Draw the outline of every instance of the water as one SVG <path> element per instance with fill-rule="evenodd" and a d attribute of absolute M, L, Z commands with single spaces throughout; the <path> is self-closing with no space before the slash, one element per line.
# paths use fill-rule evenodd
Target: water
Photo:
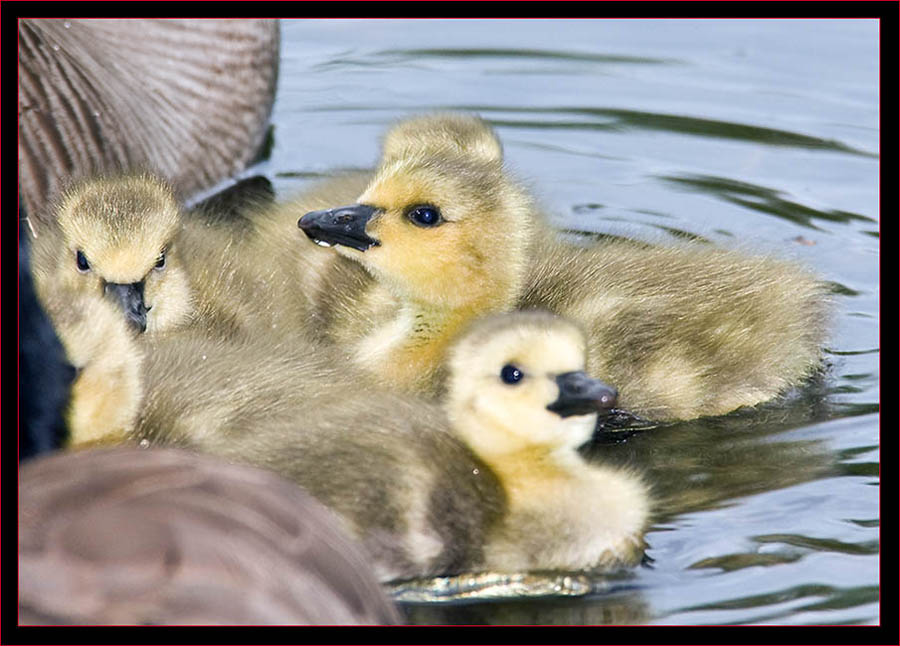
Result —
<path fill-rule="evenodd" d="M 835 284 L 838 313 L 828 349 L 829 371 L 821 380 L 786 400 L 722 418 L 662 427 L 590 450 L 590 458 L 635 464 L 645 471 L 660 504 L 647 538 L 649 563 L 593 581 L 588 595 L 403 604 L 414 623 L 870 624 L 879 622 L 878 23 L 872 20 L 764 20 L 285 21 L 272 155 L 252 171 L 266 174 L 282 197 L 296 193 L 316 177 L 338 169 L 370 167 L 376 161 L 379 136 L 394 119 L 432 109 L 475 110 L 497 127 L 510 168 L 529 185 L 560 228 L 638 237 L 689 236 L 800 259 Z"/>

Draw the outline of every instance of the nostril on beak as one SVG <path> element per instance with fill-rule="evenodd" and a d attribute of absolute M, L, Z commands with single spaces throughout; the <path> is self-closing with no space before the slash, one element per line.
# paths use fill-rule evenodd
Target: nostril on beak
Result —
<path fill-rule="evenodd" d="M 613 387 L 609 387 L 606 391 L 602 393 L 599 399 L 600 405 L 605 408 L 611 408 L 615 407 L 617 403 L 618 393 L 617 389 Z"/>

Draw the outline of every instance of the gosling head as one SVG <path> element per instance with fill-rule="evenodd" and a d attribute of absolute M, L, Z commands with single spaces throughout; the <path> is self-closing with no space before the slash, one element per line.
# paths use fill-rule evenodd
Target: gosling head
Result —
<path fill-rule="evenodd" d="M 94 178 L 77 184 L 64 193 L 57 209 L 57 219 L 64 243 L 55 252 L 56 269 L 53 278 L 55 286 L 83 293 L 100 293 L 119 304 L 130 324 L 141 332 L 167 329 L 183 321 L 190 316 L 191 296 L 187 276 L 180 264 L 175 246 L 180 224 L 180 212 L 171 189 L 163 180 L 144 174 Z"/>
<path fill-rule="evenodd" d="M 446 404 L 453 426 L 467 444 L 487 461 L 521 451 L 544 450 L 549 454 L 566 455 L 591 439 L 598 415 L 605 415 L 615 406 L 617 395 L 616 389 L 585 374 L 586 347 L 583 332 L 566 319 L 542 311 L 519 311 L 486 317 L 473 324 L 459 339 L 451 350 L 448 361 L 449 375 Z"/>
<path fill-rule="evenodd" d="M 307 213 L 297 223 L 310 239 L 325 246 L 336 245 L 337 252 L 360 263 L 398 295 L 434 306 L 455 308 L 468 303 L 514 297 L 524 271 L 525 248 L 531 236 L 531 200 L 504 172 L 502 149 L 496 136 L 485 122 L 474 116 L 438 114 L 405 121 L 388 132 L 384 141 L 382 159 L 373 179 L 356 204 Z"/>

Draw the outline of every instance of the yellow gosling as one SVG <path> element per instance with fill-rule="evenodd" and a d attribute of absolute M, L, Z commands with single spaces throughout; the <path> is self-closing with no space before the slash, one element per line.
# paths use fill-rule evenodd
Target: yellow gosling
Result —
<path fill-rule="evenodd" d="M 440 393 L 447 347 L 467 322 L 487 313 L 540 307 L 578 321 L 588 331 L 588 371 L 618 386 L 622 406 L 652 419 L 671 420 L 721 414 L 765 401 L 800 383 L 819 367 L 831 306 L 824 283 L 793 262 L 700 244 L 651 245 L 635 242 L 602 242 L 588 248 L 566 242 L 545 223 L 526 193 L 504 172 L 500 145 L 489 126 L 476 117 L 440 114 L 406 120 L 386 134 L 382 163 L 353 205 L 310 211 L 299 220 L 300 227 L 316 244 L 336 246 L 330 263 L 319 253 L 314 270 L 301 274 L 312 303 L 311 331 L 346 351 L 356 364 L 388 386 L 414 392 Z M 303 248 L 297 257 L 310 257 Z"/>
<path fill-rule="evenodd" d="M 94 178 L 74 185 L 61 198 L 55 209 L 55 222 L 39 231 L 33 241 L 33 268 L 39 295 L 56 288 L 84 294 L 105 294 L 119 303 L 128 321 L 139 331 L 160 331 L 176 327 L 189 321 L 192 315 L 193 297 L 188 277 L 180 257 L 177 238 L 181 223 L 179 208 L 168 185 L 148 173 Z"/>

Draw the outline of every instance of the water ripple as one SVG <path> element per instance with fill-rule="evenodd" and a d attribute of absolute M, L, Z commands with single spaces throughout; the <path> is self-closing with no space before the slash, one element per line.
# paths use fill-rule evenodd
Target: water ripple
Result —
<path fill-rule="evenodd" d="M 877 159 L 879 154 L 858 149 L 833 139 L 828 139 L 782 130 L 727 121 L 671 114 L 611 108 L 595 108 L 562 106 L 526 107 L 495 105 L 432 105 L 427 109 L 438 111 L 458 111 L 478 113 L 494 127 L 521 128 L 545 130 L 575 130 L 625 132 L 636 130 L 660 131 L 715 138 L 749 141 L 763 145 L 831 151 Z M 403 107 L 394 105 L 348 104 L 338 105 L 309 106 L 311 112 L 361 111 L 394 113 L 406 111 L 411 114 L 421 112 L 424 107 L 420 104 Z M 513 114 L 533 114 L 541 118 L 524 119 L 499 118 L 498 113 Z"/>
<path fill-rule="evenodd" d="M 596 203 L 575 204 L 570 209 L 577 215 L 590 214 L 592 222 L 602 221 L 611 222 L 625 222 L 632 223 L 632 220 L 616 216 L 602 214 L 606 208 L 603 204 Z M 711 244 L 711 240 L 698 234 L 685 230 L 656 223 L 646 222 L 647 226 L 664 232 L 677 239 Z M 607 239 L 612 236 L 590 231 L 585 231 L 569 228 L 561 228 L 562 232 L 579 236 L 591 236 L 596 240 Z M 653 213 L 654 216 L 670 217 L 657 213 Z"/>
<path fill-rule="evenodd" d="M 411 580 L 392 584 L 390 593 L 396 602 L 421 603 L 454 602 L 466 599 L 518 599 L 526 597 L 547 597 L 582 596 L 596 592 L 606 587 L 602 582 L 594 582 L 584 575 L 568 574 L 551 574 L 521 573 L 511 574 L 487 572 Z"/>
<path fill-rule="evenodd" d="M 879 540 L 867 541 L 860 543 L 848 543 L 832 539 L 813 538 L 794 534 L 769 534 L 752 537 L 758 543 L 781 543 L 812 551 L 838 553 L 857 555 L 873 555 L 879 553 Z"/>
<path fill-rule="evenodd" d="M 515 60 L 519 59 L 560 60 L 575 62 L 591 62 L 617 64 L 648 64 L 652 65 L 683 64 L 679 59 L 603 54 L 592 54 L 580 52 L 533 49 L 489 48 L 429 48 L 421 49 L 385 50 L 378 52 L 376 56 L 415 58 L 422 57 L 464 59 L 495 58 Z"/>
<path fill-rule="evenodd" d="M 842 402 L 834 402 L 832 405 L 834 409 L 835 416 L 840 417 L 856 417 L 880 412 L 880 403 L 864 403 Z"/>
<path fill-rule="evenodd" d="M 838 588 L 822 585 L 801 585 L 765 594 L 757 595 L 695 606 L 687 609 L 692 611 L 701 610 L 726 610 L 755 608 L 766 606 L 775 605 L 808 597 L 825 597 L 824 601 L 805 606 L 801 609 L 820 609 L 824 607 L 855 607 L 878 599 L 878 586 L 863 586 L 851 588 Z"/>
<path fill-rule="evenodd" d="M 852 356 L 874 354 L 878 354 L 880 350 L 877 348 L 871 348 L 873 349 L 857 350 L 846 350 L 842 351 L 836 350 L 829 350 L 828 353 L 833 355 L 840 356 Z"/>
<path fill-rule="evenodd" d="M 848 223 L 855 221 L 877 224 L 877 220 L 858 214 L 840 210 L 818 210 L 791 200 L 785 199 L 779 191 L 765 187 L 722 177 L 706 175 L 683 175 L 679 176 L 657 176 L 661 180 L 679 185 L 693 191 L 709 194 L 729 202 L 787 220 L 797 225 L 821 231 L 822 229 L 813 224 L 813 220 L 823 220 L 831 222 Z"/>
<path fill-rule="evenodd" d="M 736 554 L 706 558 L 690 565 L 687 569 L 700 569 L 715 568 L 725 572 L 730 572 L 750 567 L 779 565 L 794 562 L 802 558 L 803 554 L 798 552 L 788 552 L 784 553 L 770 553 L 758 554 L 754 553 Z"/>
<path fill-rule="evenodd" d="M 604 120 L 600 121 L 571 120 L 567 121 L 552 120 L 504 121 L 490 119 L 491 124 L 511 127 L 583 129 L 624 131 L 637 129 L 659 131 L 718 138 L 750 141 L 764 145 L 834 151 L 873 158 L 877 158 L 878 154 L 857 149 L 834 139 L 826 139 L 788 131 L 727 121 L 672 114 L 610 108 L 563 107 L 547 107 L 481 106 L 466 105 L 447 108 L 488 114 L 499 112 L 581 116 Z"/>

